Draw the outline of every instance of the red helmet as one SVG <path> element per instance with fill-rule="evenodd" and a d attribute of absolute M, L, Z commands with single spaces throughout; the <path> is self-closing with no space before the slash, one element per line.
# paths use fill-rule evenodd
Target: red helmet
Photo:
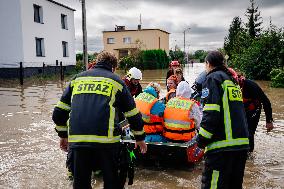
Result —
<path fill-rule="evenodd" d="M 179 62 L 175 60 L 176 61 L 171 61 L 170 65 L 171 67 L 174 66 L 180 66 L 180 63 Z"/>

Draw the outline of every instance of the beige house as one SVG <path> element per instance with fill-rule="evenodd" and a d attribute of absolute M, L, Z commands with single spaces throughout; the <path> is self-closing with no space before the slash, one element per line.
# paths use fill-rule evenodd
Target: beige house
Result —
<path fill-rule="evenodd" d="M 116 55 L 117 58 L 121 58 L 127 55 L 131 54 L 132 51 L 138 48 L 141 48 L 142 50 L 159 49 L 165 50 L 168 54 L 169 50 L 169 33 L 160 29 L 141 29 L 141 25 L 138 25 L 138 29 L 136 30 L 127 30 L 126 31 L 125 26 L 117 26 L 114 31 L 103 31 L 103 36 L 104 50 L 112 52 Z"/>

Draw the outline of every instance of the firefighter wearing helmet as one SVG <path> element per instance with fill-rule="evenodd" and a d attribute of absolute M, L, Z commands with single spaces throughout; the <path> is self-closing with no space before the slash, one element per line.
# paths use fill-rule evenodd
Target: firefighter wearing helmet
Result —
<path fill-rule="evenodd" d="M 142 88 L 140 84 L 140 80 L 142 80 L 142 73 L 138 68 L 134 67 L 133 66 L 123 78 L 123 80 L 127 86 L 132 96 L 135 97 L 139 95 L 142 91 Z"/>

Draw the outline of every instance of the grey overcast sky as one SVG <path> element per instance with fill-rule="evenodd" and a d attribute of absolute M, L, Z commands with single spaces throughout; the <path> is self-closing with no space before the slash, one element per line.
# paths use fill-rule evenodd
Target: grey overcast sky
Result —
<path fill-rule="evenodd" d="M 101 51 L 103 48 L 102 35 L 102 31 L 107 30 L 114 30 L 115 25 L 124 25 L 128 29 L 136 29 L 139 22 L 139 15 L 142 14 L 142 28 L 152 28 L 165 30 L 170 33 L 170 49 L 176 45 L 183 49 L 183 31 L 188 28 L 192 28 L 186 31 L 186 51 L 195 51 L 199 49 L 208 50 L 216 49 L 223 46 L 224 37 L 228 34 L 229 27 L 232 21 L 235 16 L 240 16 L 245 23 L 247 19 L 244 15 L 247 8 L 250 4 L 249 0 L 86 0 L 88 44 L 88 51 Z M 263 28 L 267 28 L 271 16 L 272 23 L 278 27 L 283 27 L 284 19 L 284 0 L 255 0 L 256 5 L 259 7 L 263 21 Z M 79 0 L 55 0 L 70 7 L 76 9 L 75 14 L 75 27 L 76 51 L 82 51 L 81 4 Z"/>

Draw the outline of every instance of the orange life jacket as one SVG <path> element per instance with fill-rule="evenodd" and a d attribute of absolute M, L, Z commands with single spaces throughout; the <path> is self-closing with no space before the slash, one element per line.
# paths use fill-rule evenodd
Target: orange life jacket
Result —
<path fill-rule="evenodd" d="M 169 96 L 173 93 L 176 93 L 176 89 L 170 89 L 168 93 L 166 95 L 166 102 L 170 101 L 169 100 Z"/>
<path fill-rule="evenodd" d="M 150 94 L 145 92 L 141 93 L 135 98 L 135 100 L 136 106 L 142 115 L 142 118 L 145 124 L 144 125 L 144 130 L 146 134 L 162 133 L 163 131 L 163 118 L 156 115 L 151 114 L 150 112 L 153 106 L 158 100 L 157 98 Z"/>
<path fill-rule="evenodd" d="M 163 134 L 164 137 L 170 140 L 177 141 L 186 141 L 184 142 L 191 140 L 195 135 L 195 125 L 194 120 L 189 118 L 190 112 L 192 108 L 192 107 L 195 102 L 189 99 L 179 97 L 175 97 L 175 98 L 170 99 L 166 106 L 164 113 L 164 126 L 165 126 Z"/>

